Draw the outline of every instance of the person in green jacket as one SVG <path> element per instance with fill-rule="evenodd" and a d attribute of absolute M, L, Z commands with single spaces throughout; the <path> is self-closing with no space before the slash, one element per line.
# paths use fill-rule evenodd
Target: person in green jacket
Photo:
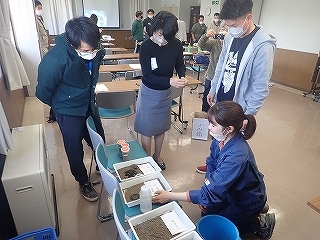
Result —
<path fill-rule="evenodd" d="M 57 36 L 55 40 L 56 45 L 46 54 L 40 63 L 38 69 L 38 84 L 36 88 L 36 95 L 39 100 L 53 108 L 62 134 L 65 149 L 69 163 L 71 172 L 75 179 L 79 183 L 81 195 L 88 201 L 97 201 L 98 195 L 88 177 L 87 170 L 83 162 L 84 155 L 82 141 L 84 139 L 92 149 L 92 144 L 86 126 L 86 120 L 90 115 L 94 120 L 98 132 L 105 140 L 104 133 L 99 115 L 96 110 L 94 100 L 94 90 L 98 80 L 100 63 L 105 54 L 105 50 L 99 47 L 100 33 L 96 24 L 90 19 L 86 17 L 80 17 L 69 20 L 65 26 L 65 33 Z"/>
<path fill-rule="evenodd" d="M 131 33 L 135 41 L 135 48 L 134 52 L 137 53 L 139 52 L 141 44 L 142 43 L 144 39 L 143 34 L 143 20 L 142 22 L 143 16 L 143 12 L 141 11 L 137 11 L 135 15 L 136 15 L 136 19 L 135 20 L 132 24 Z"/>

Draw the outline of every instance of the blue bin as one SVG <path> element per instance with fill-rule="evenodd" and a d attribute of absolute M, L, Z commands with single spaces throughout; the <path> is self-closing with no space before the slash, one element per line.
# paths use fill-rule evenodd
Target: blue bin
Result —
<path fill-rule="evenodd" d="M 197 231 L 201 237 L 205 240 L 240 240 L 239 232 L 236 226 L 228 219 L 224 217 L 217 215 L 209 215 L 202 217 L 197 224 Z"/>
<path fill-rule="evenodd" d="M 53 227 L 44 228 L 44 229 L 28 232 L 23 234 L 9 240 L 27 240 L 31 239 L 38 240 L 58 240 L 55 229 L 51 228 Z"/>

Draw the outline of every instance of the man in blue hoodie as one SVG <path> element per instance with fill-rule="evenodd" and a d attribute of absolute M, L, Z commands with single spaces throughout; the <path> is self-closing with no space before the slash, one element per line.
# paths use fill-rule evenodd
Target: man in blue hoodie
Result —
<path fill-rule="evenodd" d="M 211 88 L 207 98 L 208 104 L 211 106 L 214 102 L 218 102 L 228 100 L 234 101 L 240 104 L 244 110 L 246 114 L 250 114 L 255 115 L 263 104 L 269 92 L 268 85 L 272 74 L 274 54 L 276 47 L 276 39 L 270 35 L 260 26 L 254 25 L 252 12 L 253 4 L 252 0 L 226 0 L 223 5 L 220 14 L 221 19 L 224 19 L 229 31 L 225 37 L 222 50 L 216 68 L 214 77 L 211 81 Z M 206 166 L 199 166 L 196 170 L 200 173 L 206 173 Z M 246 123 L 244 122 L 243 128 Z"/>

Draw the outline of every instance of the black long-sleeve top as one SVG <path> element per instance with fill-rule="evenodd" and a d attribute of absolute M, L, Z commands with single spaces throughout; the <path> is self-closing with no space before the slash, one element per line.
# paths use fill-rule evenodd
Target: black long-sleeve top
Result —
<path fill-rule="evenodd" d="M 180 78 L 185 76 L 185 71 L 186 71 L 183 59 L 183 48 L 181 42 L 175 38 L 167 44 L 163 46 L 159 46 L 150 39 L 144 41 L 140 49 L 140 58 L 139 56 L 142 72 L 142 80 L 143 84 L 149 88 L 157 90 L 164 90 L 170 88 L 170 79 L 173 75 L 173 71 L 175 67 L 177 73 Z"/>

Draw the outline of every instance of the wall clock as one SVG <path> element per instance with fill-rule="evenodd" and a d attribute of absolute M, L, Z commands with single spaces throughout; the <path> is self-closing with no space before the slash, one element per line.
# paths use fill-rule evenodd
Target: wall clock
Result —
<path fill-rule="evenodd" d="M 208 6 L 205 10 L 205 13 L 208 17 L 211 13 L 211 8 L 209 7 Z"/>

